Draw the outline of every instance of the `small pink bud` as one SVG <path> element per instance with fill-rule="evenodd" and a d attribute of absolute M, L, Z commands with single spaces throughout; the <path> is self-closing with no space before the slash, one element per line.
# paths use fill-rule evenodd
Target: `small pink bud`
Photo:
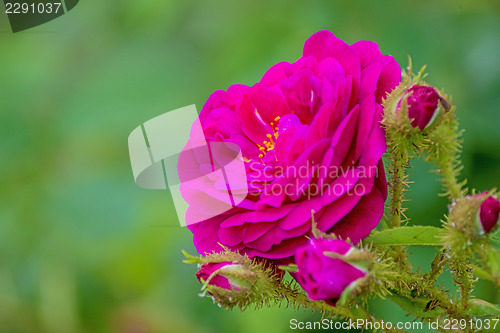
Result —
<path fill-rule="evenodd" d="M 422 86 L 414 85 L 407 91 L 408 99 L 407 97 L 408 115 L 412 126 L 420 128 L 421 131 L 430 123 L 438 108 L 438 103 L 441 98 L 435 89 L 429 86 Z"/>
<path fill-rule="evenodd" d="M 334 306 L 341 296 L 344 291 L 353 283 L 367 275 L 367 272 L 362 267 L 358 267 L 340 257 L 342 257 L 356 250 L 353 246 L 342 240 L 313 239 L 306 245 L 300 248 L 296 251 L 295 258 L 298 270 L 295 276 L 297 281 L 307 293 L 310 300 L 323 300 L 328 304 Z M 333 258 L 331 254 L 338 254 L 339 258 Z"/>
<path fill-rule="evenodd" d="M 492 196 L 487 197 L 482 203 L 480 207 L 480 211 L 479 215 L 481 224 L 483 229 L 485 233 L 489 233 L 497 224 L 499 219 L 500 209 L 500 203 L 498 199 Z"/>
<path fill-rule="evenodd" d="M 240 265 L 232 262 L 222 262 L 220 263 L 211 263 L 203 264 L 200 269 L 196 274 L 196 276 L 200 282 L 209 281 L 208 284 L 229 290 L 234 289 L 238 290 L 239 289 L 231 280 L 226 277 L 222 275 L 217 273 L 228 269 L 241 267 Z"/>

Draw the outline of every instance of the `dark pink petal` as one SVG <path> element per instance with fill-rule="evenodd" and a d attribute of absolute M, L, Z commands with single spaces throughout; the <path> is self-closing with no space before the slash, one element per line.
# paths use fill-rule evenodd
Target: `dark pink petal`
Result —
<path fill-rule="evenodd" d="M 401 70 L 399 66 L 392 56 L 386 55 L 382 55 L 376 43 L 369 41 L 358 41 L 351 46 L 355 49 L 360 59 L 361 65 L 363 69 L 375 63 L 379 63 L 382 65 L 382 69 L 375 94 L 377 103 L 381 103 L 383 98 L 399 84 L 401 80 Z"/>
<path fill-rule="evenodd" d="M 280 204 L 286 196 L 287 191 L 294 194 L 290 197 L 296 198 L 300 194 L 305 182 L 312 177 L 312 173 L 307 169 L 314 164 L 318 164 L 330 144 L 329 139 L 325 139 L 318 142 L 304 151 L 290 169 L 291 171 L 279 178 L 268 186 L 261 196 L 261 202 L 269 205 Z"/>
<path fill-rule="evenodd" d="M 229 86 L 228 90 L 227 88 L 226 103 L 230 106 L 235 106 L 241 97 L 244 93 L 249 91 L 250 87 L 240 84 L 236 84 Z"/>
<path fill-rule="evenodd" d="M 233 134 L 237 133 L 241 133 L 241 122 L 237 116 L 235 112 L 231 111 L 226 108 L 216 108 L 218 109 L 213 109 L 205 120 L 203 124 L 203 131 L 207 140 L 213 139 L 216 133 L 220 133 L 224 138 L 229 139 Z"/>
<path fill-rule="evenodd" d="M 366 67 L 362 73 L 362 80 L 360 92 L 360 105 L 361 109 L 360 124 L 360 132 L 358 135 L 355 154 L 357 159 L 359 157 L 372 127 L 372 122 L 376 108 L 375 104 L 376 100 L 374 93 L 377 88 L 382 68 L 380 63 L 376 63 Z"/>
<path fill-rule="evenodd" d="M 353 243 L 357 243 L 369 235 L 369 234 L 376 226 L 380 221 L 384 212 L 384 204 L 385 200 L 383 194 L 379 191 L 377 187 L 373 187 L 372 191 L 368 195 L 364 196 L 358 204 L 353 208 L 351 212 L 335 225 L 331 231 L 345 239 L 349 238 Z"/>
<path fill-rule="evenodd" d="M 245 242 L 245 246 L 259 251 L 266 252 L 270 250 L 272 246 L 277 245 L 281 243 L 285 240 L 294 238 L 302 236 L 306 233 L 311 229 L 311 223 L 305 223 L 294 229 L 285 231 L 274 225 L 274 227 L 265 233 L 259 238 L 254 241 L 250 242 Z"/>
<path fill-rule="evenodd" d="M 320 198 L 314 198 L 314 199 L 303 201 L 297 204 L 295 207 L 286 217 L 279 221 L 279 227 L 283 230 L 291 230 L 296 228 L 302 225 L 306 222 L 311 220 L 311 210 L 319 211 L 322 206 Z M 311 224 L 312 227 L 312 221 Z"/>
<path fill-rule="evenodd" d="M 353 92 L 350 105 L 352 108 L 357 99 L 361 69 L 359 57 L 355 50 L 343 41 L 337 38 L 330 31 L 324 30 L 314 34 L 308 39 L 304 45 L 303 56 L 314 56 L 320 61 L 328 57 L 333 57 L 341 64 L 344 69 L 347 76 L 351 75 L 353 78 Z"/>
<path fill-rule="evenodd" d="M 288 106 L 288 105 L 283 96 L 278 90 L 271 89 L 259 84 L 255 84 L 251 89 L 250 95 L 253 104 L 262 118 L 267 123 L 273 122 L 277 124 L 276 118 L 291 113 L 291 111 Z"/>
<path fill-rule="evenodd" d="M 326 206 L 329 205 L 336 200 L 345 195 L 350 195 L 357 184 L 359 179 L 360 170 L 356 169 L 352 169 L 348 170 L 343 170 L 340 176 L 331 183 L 327 184 L 323 190 L 323 195 L 320 197 L 322 206 Z"/>
<path fill-rule="evenodd" d="M 319 188 L 323 188 L 327 183 L 336 177 L 337 170 L 338 170 L 337 166 L 331 164 L 334 154 L 334 150 L 331 146 L 325 153 L 321 162 L 317 175 L 317 181 L 316 183 Z"/>
<path fill-rule="evenodd" d="M 234 107 L 238 101 L 242 94 L 250 89 L 250 87 L 243 85 L 237 84 L 229 87 L 227 92 L 223 90 L 218 90 L 212 93 L 200 112 L 200 119 L 203 125 L 204 120 L 213 109 L 220 108 L 227 108 L 234 111 Z"/>
<path fill-rule="evenodd" d="M 303 125 L 299 119 L 296 114 L 292 113 L 285 115 L 281 117 L 278 124 L 279 130 L 279 134 L 280 134 L 295 126 Z"/>
<path fill-rule="evenodd" d="M 374 94 L 377 89 L 377 84 L 379 80 L 382 70 L 382 63 L 375 63 L 366 67 L 361 73 L 361 81 L 359 93 L 359 97 L 358 101 L 361 102 L 366 98 L 374 97 Z"/>
<path fill-rule="evenodd" d="M 330 118 L 333 104 L 323 105 L 323 106 L 314 118 L 307 135 L 306 146 L 309 147 L 318 141 L 326 138 L 328 134 L 328 127 L 330 122 Z"/>
<path fill-rule="evenodd" d="M 354 87 L 354 79 L 352 75 L 349 75 L 346 79 L 340 97 L 337 103 L 341 106 L 341 114 L 345 117 L 349 111 L 355 107 L 355 104 L 358 97 L 357 91 L 358 87 Z"/>
<path fill-rule="evenodd" d="M 240 119 L 242 123 L 242 128 L 244 133 L 253 141 L 258 144 L 263 145 L 263 142 L 269 140 L 267 134 L 272 135 L 273 131 L 269 124 L 264 121 L 253 104 L 249 95 L 245 94 L 240 102 L 237 106 L 237 114 Z"/>
<path fill-rule="evenodd" d="M 258 251 L 265 252 L 269 251 L 273 245 L 279 244 L 282 242 L 282 238 L 277 234 L 278 226 L 274 225 L 272 229 L 269 230 L 256 240 L 251 242 L 245 242 L 244 244 L 246 247 L 254 249 Z"/>
<path fill-rule="evenodd" d="M 245 252 L 248 256 L 253 257 L 257 256 L 258 257 L 263 257 L 271 259 L 276 259 L 285 258 L 293 256 L 297 247 L 301 246 L 307 243 L 308 239 L 304 236 L 300 236 L 295 238 L 287 239 L 279 244 L 272 247 L 269 251 L 263 252 L 257 250 L 251 249 L 246 249 Z"/>
<path fill-rule="evenodd" d="M 377 103 L 381 104 L 383 99 L 397 86 L 398 86 L 401 80 L 401 70 L 398 64 L 395 59 L 391 56 L 387 55 L 381 55 L 383 67 L 378 84 L 377 90 L 375 94 Z"/>
<path fill-rule="evenodd" d="M 300 58 L 295 62 L 291 64 L 287 67 L 285 69 L 285 74 L 289 77 L 298 72 L 304 69 L 308 69 L 312 72 L 316 72 L 316 70 L 318 62 L 316 58 L 312 56 L 308 56 L 310 57 L 302 57 Z"/>
<path fill-rule="evenodd" d="M 380 123 L 382 116 L 383 111 L 381 106 L 377 105 L 371 133 L 365 145 L 359 161 L 359 166 L 366 167 L 374 166 L 378 164 L 382 156 L 386 151 L 385 132 Z"/>
<path fill-rule="evenodd" d="M 323 79 L 329 81 L 333 81 L 338 78 L 345 78 L 345 71 L 339 61 L 334 58 L 326 58 L 320 61 L 317 67 L 316 74 L 318 78 Z"/>
<path fill-rule="evenodd" d="M 309 132 L 309 126 L 305 125 L 291 127 L 287 130 L 279 134 L 276 145 L 275 149 L 278 160 L 283 162 L 286 165 L 290 165 L 294 163 L 300 155 L 304 152 L 306 139 Z"/>
<path fill-rule="evenodd" d="M 281 83 L 281 89 L 287 101 L 290 108 L 299 118 L 303 124 L 308 124 L 311 122 L 312 118 L 319 108 L 321 99 L 321 82 L 318 78 L 314 76 L 313 72 L 308 69 L 304 69 L 289 77 L 289 78 Z"/>
<path fill-rule="evenodd" d="M 379 62 L 379 57 L 382 55 L 379 49 L 378 44 L 370 41 L 366 41 L 362 40 L 354 43 L 351 46 L 357 53 L 360 60 L 361 70 L 376 62 Z"/>
<path fill-rule="evenodd" d="M 252 141 L 242 133 L 236 131 L 232 133 L 231 134 L 230 138 L 228 141 L 232 142 L 240 147 L 243 156 L 245 156 L 253 158 L 257 158 L 257 157 L 261 152 L 253 141 Z"/>
<path fill-rule="evenodd" d="M 288 77 L 285 73 L 285 69 L 291 64 L 287 62 L 281 62 L 272 66 L 264 75 L 259 82 L 262 85 L 266 87 L 272 87 L 281 84 L 279 83 Z"/>
<path fill-rule="evenodd" d="M 223 250 L 221 246 L 218 244 L 219 240 L 217 236 L 219 228 L 220 222 L 224 220 L 228 216 L 220 215 L 198 223 L 192 224 L 188 224 L 188 228 L 192 231 L 193 235 L 193 241 L 198 253 L 203 254 L 208 254 L 214 252 L 219 252 Z"/>
<path fill-rule="evenodd" d="M 348 193 L 344 195 L 340 198 L 334 201 L 329 205 L 325 207 L 323 212 L 317 223 L 319 229 L 325 232 L 333 232 L 332 227 L 337 223 L 353 209 L 362 197 L 357 195 Z"/>
<path fill-rule="evenodd" d="M 292 211 L 295 206 L 293 203 L 288 205 L 284 205 L 276 208 L 267 208 L 235 215 L 226 219 L 225 221 L 221 223 L 221 227 L 240 226 L 247 222 L 251 223 L 258 222 L 275 221 L 282 218 Z"/>
<path fill-rule="evenodd" d="M 243 226 L 236 226 L 234 227 L 227 228 L 221 227 L 218 231 L 218 237 L 222 244 L 229 246 L 234 246 L 239 244 L 243 242 Z"/>
<path fill-rule="evenodd" d="M 356 160 L 360 157 L 369 139 L 370 134 L 374 125 L 374 119 L 376 111 L 375 97 L 371 96 L 364 99 L 360 104 L 360 113 L 358 130 L 354 152 L 353 158 Z"/>
<path fill-rule="evenodd" d="M 267 222 L 263 222 L 248 224 L 246 224 L 243 231 L 243 235 L 244 243 L 247 244 L 252 242 L 263 236 L 264 234 L 268 233 L 271 229 L 275 227 L 276 225 L 273 221 L 269 221 Z"/>
<path fill-rule="evenodd" d="M 332 165 L 341 166 L 347 155 L 352 144 L 353 139 L 357 129 L 357 125 L 359 117 L 359 108 L 357 105 L 352 112 L 340 123 L 333 136 L 331 143 L 334 148 L 334 156 L 332 160 Z"/>

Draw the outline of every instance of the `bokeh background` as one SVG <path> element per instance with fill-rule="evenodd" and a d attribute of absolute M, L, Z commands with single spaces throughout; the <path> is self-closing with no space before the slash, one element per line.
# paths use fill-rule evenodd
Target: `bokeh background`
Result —
<path fill-rule="evenodd" d="M 427 64 L 429 81 L 453 96 L 464 133 L 464 174 L 470 185 L 482 190 L 500 185 L 500 2 L 496 0 L 390 1 L 290 1 L 256 0 L 234 1 L 86 0 L 59 19 L 21 33 L 11 34 L 5 13 L 0 18 L 0 333 L 39 333 L 254 332 L 289 332 L 289 319 L 314 320 L 309 312 L 278 309 L 239 312 L 220 309 L 208 298 L 199 298 L 200 286 L 194 275 L 196 268 L 182 263 L 181 249 L 194 253 L 189 230 L 178 226 L 171 200 L 165 191 L 145 191 L 134 185 L 129 163 L 127 137 L 134 128 L 154 116 L 193 103 L 200 109 L 212 91 L 237 83 L 254 84 L 273 63 L 298 59 L 304 41 L 317 30 L 328 29 L 349 43 L 362 39 L 377 41 L 385 54 L 392 54 L 403 67 L 411 54 L 415 68 Z M 446 209 L 446 199 L 436 197 L 441 188 L 429 166 L 417 161 L 411 171 L 415 190 L 410 194 L 409 215 L 415 224 L 438 225 Z M 371 308 L 386 320 L 413 320 L 388 301 L 375 301 Z M 415 267 L 427 271 L 434 254 L 433 248 L 412 249 Z M 489 282 L 479 281 L 475 295 L 499 304 L 499 292 Z"/>

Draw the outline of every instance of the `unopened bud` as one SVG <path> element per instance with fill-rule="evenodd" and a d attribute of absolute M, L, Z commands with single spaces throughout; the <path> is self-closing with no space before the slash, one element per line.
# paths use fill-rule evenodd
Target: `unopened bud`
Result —
<path fill-rule="evenodd" d="M 413 127 L 417 127 L 421 130 L 423 130 L 428 126 L 432 124 L 438 115 L 439 112 L 438 103 L 441 98 L 437 92 L 433 87 L 414 85 L 406 93 L 407 97 L 408 117 Z"/>
<path fill-rule="evenodd" d="M 498 199 L 492 196 L 487 197 L 482 203 L 480 207 L 479 214 L 479 218 L 482 228 L 485 233 L 490 233 L 498 224 L 499 217 L 500 211 L 500 203 Z"/>

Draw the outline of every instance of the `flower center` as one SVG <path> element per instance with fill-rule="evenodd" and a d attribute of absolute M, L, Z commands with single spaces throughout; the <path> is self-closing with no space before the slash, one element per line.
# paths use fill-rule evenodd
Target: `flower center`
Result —
<path fill-rule="evenodd" d="M 278 116 L 273 120 L 275 121 L 270 122 L 270 125 L 273 131 L 273 134 L 267 134 L 266 137 L 270 140 L 264 140 L 262 145 L 257 144 L 257 145 L 259 149 L 262 153 L 258 155 L 259 158 L 263 158 L 270 150 L 274 150 L 276 141 L 278 137 L 279 133 L 278 134 L 279 127 L 274 123 L 280 121 L 280 116 Z"/>

